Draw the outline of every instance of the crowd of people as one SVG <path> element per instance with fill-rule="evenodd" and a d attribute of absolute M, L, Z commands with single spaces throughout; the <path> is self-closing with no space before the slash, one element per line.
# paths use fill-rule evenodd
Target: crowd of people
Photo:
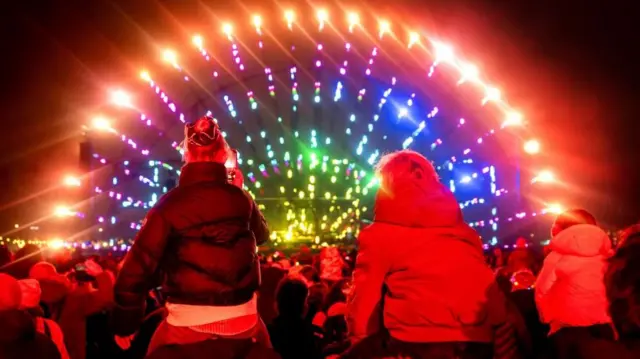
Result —
<path fill-rule="evenodd" d="M 83 257 L 79 251 L 67 256 L 28 245 L 11 254 L 5 247 L 0 252 L 0 359 L 197 358 L 243 359 L 248 358 L 314 359 L 319 358 L 556 359 L 640 358 L 640 226 L 630 227 L 615 246 L 588 211 L 576 209 L 558 215 L 551 230 L 551 240 L 541 253 L 521 239 L 509 254 L 498 248 L 485 253 L 479 235 L 466 225 L 454 196 L 441 184 L 431 162 L 417 152 L 401 151 L 384 156 L 376 167 L 382 183 L 376 196 L 374 222 L 359 233 L 356 253 L 329 246 L 316 253 L 304 246 L 294 255 L 260 255 L 257 247 L 269 241 L 268 226 L 253 199 L 243 190 L 242 175 L 234 166 L 225 166 L 233 154 L 214 120 L 205 117 L 185 127 L 185 163 L 177 187 L 165 195 L 148 213 L 130 251 L 121 259 L 108 254 Z"/>

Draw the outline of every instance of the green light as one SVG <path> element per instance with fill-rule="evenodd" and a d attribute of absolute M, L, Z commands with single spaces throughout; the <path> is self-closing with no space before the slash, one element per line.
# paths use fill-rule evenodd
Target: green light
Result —
<path fill-rule="evenodd" d="M 246 141 L 250 143 L 251 141 L 251 137 L 248 135 L 247 134 Z"/>
<path fill-rule="evenodd" d="M 292 170 L 288 170 L 287 172 L 287 176 L 288 178 L 292 178 L 293 175 Z"/>
<path fill-rule="evenodd" d="M 326 192 L 324 196 L 325 198 L 325 199 L 329 200 L 331 198 L 331 194 L 330 192 Z M 326 220 L 326 218 L 323 219 Z M 326 217 L 325 215 L 324 217 Z"/>
<path fill-rule="evenodd" d="M 253 165 L 254 163 L 253 159 L 248 159 L 247 162 L 248 165 Z"/>
<path fill-rule="evenodd" d="M 331 144 L 331 139 L 327 137 L 325 141 L 326 146 L 327 145 Z"/>
<path fill-rule="evenodd" d="M 311 175 L 313 176 L 310 176 L 309 181 L 310 179 L 310 183 L 313 183 L 311 184 L 315 183 L 315 176 Z"/>
<path fill-rule="evenodd" d="M 279 139 L 280 144 L 284 144 L 284 139 L 285 138 L 281 137 Z"/>
<path fill-rule="evenodd" d="M 285 187 L 283 186 L 280 187 L 280 192 L 283 193 L 285 193 Z"/>
<path fill-rule="evenodd" d="M 251 104 L 251 108 L 252 110 L 256 110 L 257 108 L 257 104 L 256 102 L 252 102 Z"/>
<path fill-rule="evenodd" d="M 268 158 L 272 158 L 274 156 L 274 152 L 270 150 L 270 151 L 267 152 Z"/>
<path fill-rule="evenodd" d="M 336 183 L 337 180 L 335 176 L 331 176 L 331 181 L 332 183 Z"/>
<path fill-rule="evenodd" d="M 265 131 L 261 131 L 260 134 L 262 138 L 265 138 L 266 136 L 266 132 Z"/>
<path fill-rule="evenodd" d="M 334 168 L 334 172 L 337 173 L 341 172 L 340 171 L 340 167 L 339 166 L 335 166 Z"/>
<path fill-rule="evenodd" d="M 281 123 L 282 121 L 282 117 L 278 117 L 277 120 L 277 121 Z"/>
<path fill-rule="evenodd" d="M 306 194 L 302 191 L 298 191 L 300 192 L 298 194 L 300 199 L 304 199 L 305 195 Z"/>
<path fill-rule="evenodd" d="M 255 187 L 259 189 L 260 187 L 261 189 L 261 184 L 258 180 L 257 182 L 256 180 Z"/>

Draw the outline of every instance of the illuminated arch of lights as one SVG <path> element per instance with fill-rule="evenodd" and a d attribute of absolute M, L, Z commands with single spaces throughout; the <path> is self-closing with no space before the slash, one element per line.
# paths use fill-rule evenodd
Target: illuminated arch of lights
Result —
<path fill-rule="evenodd" d="M 287 8 L 280 19 L 264 19 L 258 14 L 251 14 L 245 23 L 220 22 L 219 34 L 194 34 L 187 50 L 163 49 L 158 56 L 166 66 L 144 69 L 138 74 L 141 85 L 135 96 L 121 89 L 111 91 L 112 105 L 131 111 L 122 121 L 130 121 L 134 113 L 147 134 L 172 121 L 177 127 L 197 116 L 209 114 L 218 121 L 227 140 L 239 150 L 239 165 L 245 175 L 246 188 L 256 200 L 270 222 L 275 243 L 307 239 L 319 244 L 333 238 L 350 238 L 358 232 L 362 219 L 370 219 L 373 194 L 377 183 L 372 168 L 381 156 L 393 150 L 412 149 L 422 153 L 434 163 L 443 181 L 456 195 L 469 223 L 481 233 L 486 243 L 496 245 L 501 223 L 561 211 L 562 205 L 545 203 L 536 209 L 504 208 L 513 196 L 520 196 L 520 183 L 504 179 L 509 174 L 500 137 L 514 138 L 521 143 L 512 150 L 516 156 L 531 157 L 542 151 L 541 143 L 527 134 L 525 117 L 505 100 L 500 90 L 486 82 L 476 66 L 456 56 L 453 47 L 420 31 L 411 31 L 401 24 L 377 17 L 373 28 L 362 14 L 350 11 L 338 17 L 328 9 L 319 8 L 313 17 Z M 128 149 L 127 159 L 112 158 L 97 150 L 93 161 L 99 166 L 114 166 L 111 181 L 95 186 L 91 192 L 111 198 L 118 206 L 95 216 L 100 231 L 123 225 L 131 230 L 139 229 L 141 216 L 171 187 L 165 180 L 179 175 L 180 131 L 159 140 L 140 140 L 116 128 L 116 120 L 96 116 L 90 128 L 120 138 Z M 480 94 L 473 105 L 459 106 L 470 115 L 461 118 L 448 100 L 441 108 L 430 95 L 446 82 L 455 87 L 470 87 Z M 532 186 L 555 181 L 554 173 L 546 168 L 523 182 Z M 59 216 L 80 215 L 70 208 L 58 207 L 55 213 Z M 69 186 L 81 186 L 81 180 L 66 177 L 64 183 Z M 198 109 L 180 103 L 204 103 Z"/>

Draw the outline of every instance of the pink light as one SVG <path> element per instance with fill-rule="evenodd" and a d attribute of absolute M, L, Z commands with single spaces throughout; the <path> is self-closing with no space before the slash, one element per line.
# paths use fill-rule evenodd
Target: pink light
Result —
<path fill-rule="evenodd" d="M 317 50 L 320 51 L 324 50 L 323 49 L 323 45 L 322 44 L 318 44 L 317 46 Z"/>
<path fill-rule="evenodd" d="M 315 64 L 316 64 L 316 67 L 321 67 L 322 64 L 320 60 L 317 60 Z"/>

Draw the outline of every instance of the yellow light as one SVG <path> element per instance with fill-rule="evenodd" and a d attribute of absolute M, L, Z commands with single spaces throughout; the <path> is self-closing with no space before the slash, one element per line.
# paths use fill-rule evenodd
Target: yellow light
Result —
<path fill-rule="evenodd" d="M 65 242 L 62 240 L 58 238 L 53 238 L 55 239 L 51 239 L 48 243 L 48 246 L 52 249 L 59 249 L 64 247 L 65 246 Z"/>
<path fill-rule="evenodd" d="M 317 11 L 317 16 L 319 23 L 319 29 L 322 30 L 328 18 L 328 13 L 325 9 L 321 9 Z"/>
<path fill-rule="evenodd" d="M 466 81 L 471 81 L 475 82 L 479 80 L 479 70 L 475 65 L 468 63 L 466 63 L 461 65 L 460 70 L 461 74 L 461 78 L 458 84 L 460 84 Z"/>
<path fill-rule="evenodd" d="M 76 213 L 69 209 L 69 208 L 62 206 L 57 206 L 54 211 L 54 215 L 58 217 L 67 217 L 74 216 Z"/>
<path fill-rule="evenodd" d="M 382 38 L 384 34 L 390 31 L 390 23 L 386 20 L 381 20 L 379 23 L 379 37 Z"/>
<path fill-rule="evenodd" d="M 502 127 L 515 126 L 519 126 L 523 124 L 523 115 L 517 112 L 509 112 L 507 115 L 506 119 L 503 123 Z"/>
<path fill-rule="evenodd" d="M 195 46 L 200 49 L 203 47 L 203 40 L 202 36 L 196 34 L 192 37 L 192 41 Z"/>
<path fill-rule="evenodd" d="M 111 100 L 115 105 L 123 107 L 130 107 L 132 106 L 131 101 L 131 96 L 126 92 L 122 90 L 116 90 L 111 93 Z"/>
<path fill-rule="evenodd" d="M 113 130 L 108 120 L 102 117 L 98 117 L 94 119 L 92 124 L 93 126 L 96 130 L 105 131 L 111 131 Z"/>
<path fill-rule="evenodd" d="M 360 20 L 359 17 L 358 13 L 354 12 L 352 12 L 348 14 L 349 30 L 349 31 L 353 31 L 353 28 L 358 25 Z"/>
<path fill-rule="evenodd" d="M 420 37 L 418 33 L 416 32 L 411 32 L 409 35 L 409 42 L 408 46 L 411 47 L 416 44 L 419 43 L 420 39 Z"/>
<path fill-rule="evenodd" d="M 253 18 L 253 25 L 258 29 L 260 28 L 262 24 L 262 20 L 261 16 L 257 15 L 254 15 Z"/>
<path fill-rule="evenodd" d="M 555 177 L 554 173 L 549 170 L 542 170 L 537 176 L 533 178 L 532 183 L 550 183 L 555 181 Z"/>
<path fill-rule="evenodd" d="M 294 11 L 290 10 L 286 10 L 288 11 L 285 11 L 285 18 L 289 26 L 291 26 L 291 25 L 295 19 L 295 15 Z"/>
<path fill-rule="evenodd" d="M 142 72 L 141 70 L 140 77 L 147 82 L 152 80 L 151 79 L 149 72 L 145 70 L 143 70 Z"/>
<path fill-rule="evenodd" d="M 173 65 L 175 65 L 177 62 L 177 56 L 176 52 L 170 49 L 166 49 L 163 53 L 163 59 L 167 62 Z"/>
<path fill-rule="evenodd" d="M 482 102 L 484 104 L 485 104 L 490 101 L 500 101 L 501 97 L 501 93 L 499 89 L 492 87 L 487 87 L 485 90 L 485 96 Z"/>
<path fill-rule="evenodd" d="M 231 36 L 233 30 L 233 26 L 229 23 L 225 23 L 223 26 L 223 31 L 227 36 Z"/>
<path fill-rule="evenodd" d="M 556 203 L 554 204 L 550 204 L 546 209 L 547 212 L 555 214 L 560 214 L 564 212 L 564 209 L 562 205 Z"/>
<path fill-rule="evenodd" d="M 319 9 L 317 13 L 317 17 L 320 22 L 324 22 L 327 21 L 328 17 L 328 12 L 324 9 Z"/>
<path fill-rule="evenodd" d="M 64 185 L 72 187 L 80 187 L 81 185 L 81 180 L 73 176 L 70 175 L 65 177 L 63 182 L 64 184 Z"/>
<path fill-rule="evenodd" d="M 435 50 L 435 54 L 436 62 L 453 62 L 455 59 L 453 48 L 449 45 L 438 42 L 432 42 Z"/>
<path fill-rule="evenodd" d="M 540 144 L 537 140 L 530 140 L 525 143 L 524 148 L 525 152 L 529 154 L 536 154 L 540 152 L 541 145 Z"/>

